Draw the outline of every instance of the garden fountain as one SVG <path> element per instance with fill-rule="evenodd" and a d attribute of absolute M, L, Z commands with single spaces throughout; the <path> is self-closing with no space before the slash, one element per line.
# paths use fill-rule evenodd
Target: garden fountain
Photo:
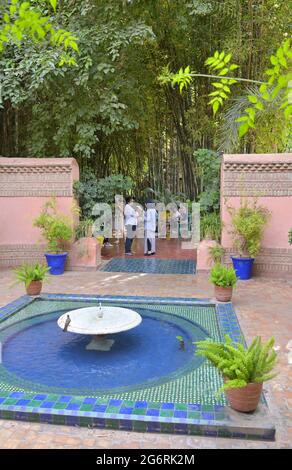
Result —
<path fill-rule="evenodd" d="M 124 308 L 110 306 L 102 307 L 100 302 L 99 306 L 89 307 L 73 310 L 60 316 L 57 322 L 59 327 L 63 329 L 63 331 L 68 332 L 85 335 L 90 335 L 94 337 L 86 347 L 87 350 L 110 351 L 114 343 L 114 339 L 108 339 L 106 335 L 118 333 L 129 330 L 139 325 L 142 320 L 141 316 L 136 312 L 132 310 Z"/>

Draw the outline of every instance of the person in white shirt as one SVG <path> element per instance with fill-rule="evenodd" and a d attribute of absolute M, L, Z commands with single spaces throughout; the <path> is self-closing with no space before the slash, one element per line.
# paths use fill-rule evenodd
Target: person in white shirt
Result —
<path fill-rule="evenodd" d="M 131 251 L 133 240 L 135 236 L 136 230 L 137 228 L 138 214 L 133 207 L 134 200 L 131 196 L 126 198 L 126 203 L 124 211 L 125 223 L 126 230 L 125 253 L 127 255 L 132 256 L 132 252 Z"/>
<path fill-rule="evenodd" d="M 156 251 L 155 250 L 156 240 L 155 236 L 156 228 L 156 224 L 157 212 L 155 208 L 155 203 L 149 199 L 146 204 L 146 209 L 144 215 L 144 227 L 145 231 L 144 242 L 144 256 L 154 255 Z"/>

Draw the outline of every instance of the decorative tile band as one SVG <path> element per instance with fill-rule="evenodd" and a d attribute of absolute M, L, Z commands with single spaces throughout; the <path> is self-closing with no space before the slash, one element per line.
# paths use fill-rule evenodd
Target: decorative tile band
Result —
<path fill-rule="evenodd" d="M 218 437 L 228 437 L 232 438 L 274 440 L 276 430 L 270 421 L 266 403 L 262 401 L 258 410 L 252 417 L 232 411 L 227 407 L 220 405 L 205 405 L 198 403 L 152 402 L 144 400 L 136 400 L 112 399 L 44 393 L 37 393 L 21 391 L 4 391 L 0 390 L 0 417 L 4 419 L 10 419 L 58 424 L 74 425 L 110 429 L 116 429 L 140 432 L 174 433 Z M 97 301 L 106 299 L 113 302 L 126 301 L 141 303 L 158 304 L 206 305 L 216 307 L 218 321 L 222 334 L 228 333 L 236 340 L 243 336 L 232 304 L 215 304 L 207 300 L 172 298 L 109 296 L 67 295 L 45 294 L 37 298 L 41 300 L 64 301 L 73 299 L 77 301 L 92 300 Z M 24 296 L 0 309 L 0 323 L 4 322 L 11 316 L 37 300 L 28 296 Z"/>
<path fill-rule="evenodd" d="M 248 161 L 244 162 L 232 162 L 228 161 L 223 164 L 224 181 L 223 190 L 223 196 L 227 197 L 230 196 L 238 197 L 243 196 L 253 196 L 262 197 L 266 196 L 279 197 L 292 196 L 292 162 L 280 162 L 275 160 L 270 162 L 262 162 L 256 161 L 252 162 Z"/>
<path fill-rule="evenodd" d="M 231 172 L 268 172 L 272 173 L 279 172 L 292 172 L 292 162 L 280 162 L 275 159 L 274 161 L 260 163 L 262 162 L 256 161 L 252 162 L 248 161 L 244 162 L 224 162 L 224 170 Z"/>
<path fill-rule="evenodd" d="M 70 164 L 66 165 L 58 165 L 54 164 L 50 165 L 39 165 L 27 166 L 23 165 L 19 166 L 11 165 L 0 165 L 0 197 L 28 197 L 39 196 L 48 197 L 53 196 L 72 197 L 73 193 L 72 184 L 72 168 Z"/>
<path fill-rule="evenodd" d="M 278 248 L 263 248 L 260 252 L 256 258 L 254 268 L 255 272 L 264 274 L 267 273 L 277 273 L 285 275 L 286 274 L 292 274 L 292 249 Z M 231 264 L 230 256 L 232 255 L 236 256 L 236 252 L 230 248 L 226 248 L 224 258 L 225 263 Z"/>

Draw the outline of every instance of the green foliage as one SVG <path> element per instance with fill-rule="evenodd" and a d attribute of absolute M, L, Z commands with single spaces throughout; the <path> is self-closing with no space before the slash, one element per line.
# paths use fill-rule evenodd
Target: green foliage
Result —
<path fill-rule="evenodd" d="M 221 223 L 220 214 L 216 212 L 214 212 L 210 213 L 204 214 L 200 221 L 201 239 L 209 239 L 217 241 L 220 241 L 221 235 Z"/>
<path fill-rule="evenodd" d="M 90 218 L 86 218 L 88 219 L 81 220 L 76 228 L 75 233 L 76 239 L 78 240 L 81 238 L 88 237 L 92 237 L 92 230 L 94 222 L 94 220 Z"/>
<path fill-rule="evenodd" d="M 277 358 L 277 353 L 273 350 L 274 342 L 274 338 L 269 339 L 266 343 L 262 343 L 261 338 L 256 336 L 250 345 L 247 349 L 241 342 L 233 342 L 230 337 L 226 334 L 224 343 L 216 342 L 210 339 L 194 343 L 197 347 L 196 355 L 207 358 L 222 374 L 227 380 L 223 387 L 218 391 L 220 393 L 231 388 L 240 388 L 245 386 L 250 383 L 261 383 L 273 378 L 276 374 L 272 372 L 276 364 Z"/>
<path fill-rule="evenodd" d="M 88 170 L 84 170 L 81 175 L 80 180 L 74 183 L 74 193 L 78 201 L 81 211 L 82 217 L 85 219 L 89 219 L 92 214 L 92 208 L 98 201 L 97 183 L 97 179 L 95 175 L 92 171 Z"/>
<path fill-rule="evenodd" d="M 209 251 L 210 259 L 214 264 L 220 264 L 222 261 L 223 255 L 224 257 L 225 250 L 221 245 L 217 244 L 217 245 L 209 247 Z"/>
<path fill-rule="evenodd" d="M 72 222 L 68 218 L 61 214 L 57 211 L 56 203 L 56 199 L 52 198 L 44 206 L 41 213 L 34 221 L 34 226 L 40 228 L 43 237 L 47 242 L 48 251 L 54 253 L 59 253 L 64 251 L 64 243 L 70 241 L 73 236 Z"/>
<path fill-rule="evenodd" d="M 77 38 L 72 33 L 63 29 L 55 29 L 52 24 L 49 17 L 43 15 L 41 10 L 30 1 L 11 0 L 3 16 L 3 24 L 0 30 L 0 53 L 9 44 L 13 43 L 21 46 L 22 42 L 28 39 L 36 43 L 43 42 L 48 40 L 52 46 L 63 49 L 59 64 L 61 66 L 65 64 L 70 65 L 77 65 L 71 51 L 78 52 Z M 49 0 L 55 12 L 57 5 L 57 0 Z"/>
<path fill-rule="evenodd" d="M 210 279 L 209 277 L 210 282 L 217 286 L 224 287 L 233 287 L 235 286 L 237 281 L 236 274 L 236 273 L 233 267 L 227 267 L 219 263 L 216 263 L 211 270 L 210 275 Z"/>
<path fill-rule="evenodd" d="M 197 167 L 197 174 L 200 186 L 200 193 L 199 200 L 201 213 L 219 210 L 220 200 L 220 175 L 221 159 L 216 152 L 208 149 L 199 149 L 193 153 Z"/>
<path fill-rule="evenodd" d="M 216 89 L 208 95 L 212 98 L 211 99 L 208 104 L 212 105 L 213 111 L 214 117 L 219 109 L 219 108 L 223 106 L 225 100 L 229 99 L 231 92 L 231 86 L 237 82 L 237 80 L 231 77 L 234 71 L 240 67 L 232 62 L 231 64 L 232 55 L 231 53 L 227 54 L 223 51 L 222 52 L 216 51 L 213 57 L 209 57 L 205 62 L 205 65 L 209 67 L 210 72 L 218 74 L 218 78 L 220 78 L 220 81 L 214 82 L 213 81 L 212 86 Z"/>
<path fill-rule="evenodd" d="M 206 75 L 191 71 L 190 67 L 182 68 L 176 73 L 171 73 L 168 68 L 164 68 L 159 76 L 159 80 L 161 84 L 171 83 L 173 85 L 179 85 L 180 92 L 189 87 L 193 81 L 193 77 L 202 77 L 217 78 L 221 81 L 212 82 L 212 85 L 215 90 L 208 94 L 211 99 L 208 104 L 212 105 L 214 117 L 218 111 L 231 96 L 231 86 L 242 81 L 253 83 L 261 83 L 259 90 L 260 98 L 255 94 L 248 95 L 249 106 L 244 109 L 244 114 L 235 120 L 239 123 L 238 130 L 239 139 L 247 133 L 249 129 L 256 129 L 255 120 L 258 113 L 264 111 L 268 104 L 272 103 L 276 104 L 274 111 L 281 110 L 285 120 L 286 127 L 289 126 L 292 112 L 292 105 L 289 96 L 292 78 L 291 65 L 292 54 L 291 47 L 291 41 L 287 38 L 277 50 L 275 55 L 270 55 L 270 62 L 272 66 L 264 72 L 268 78 L 268 82 L 254 80 L 250 79 L 240 78 L 233 76 L 234 71 L 240 67 L 237 64 L 231 63 L 232 53 L 227 54 L 223 51 L 216 51 L 212 57 L 207 58 L 205 65 L 209 67 L 210 74 Z M 275 99 L 279 97 L 279 102 Z M 211 75 L 212 72 L 217 75 Z"/>
<path fill-rule="evenodd" d="M 112 205 L 115 201 L 115 196 L 120 195 L 125 196 L 131 192 L 133 188 L 133 182 L 130 177 L 121 175 L 122 174 L 114 175 L 99 179 L 97 186 L 97 193 L 98 201 L 107 203 Z"/>
<path fill-rule="evenodd" d="M 292 246 L 292 229 L 291 229 L 288 234 L 288 238 L 289 244 L 291 244 Z"/>
<path fill-rule="evenodd" d="M 290 83 L 292 79 L 292 66 L 291 61 L 292 57 L 291 42 L 288 38 L 277 50 L 275 55 L 270 55 L 270 62 L 272 66 L 265 71 L 265 75 L 268 76 L 268 83 L 263 83 L 259 88 L 260 97 L 254 94 L 248 96 L 250 104 L 248 108 L 244 109 L 245 113 L 239 118 L 237 120 L 240 124 L 238 132 L 240 137 L 244 136 L 250 128 L 255 128 L 255 121 L 258 114 L 264 110 L 271 103 L 275 103 L 274 113 L 279 109 L 284 113 L 285 125 L 289 127 L 292 110 L 291 100 L 289 100 L 289 94 L 291 86 Z"/>
<path fill-rule="evenodd" d="M 74 191 L 80 206 L 83 219 L 90 219 L 93 207 L 97 202 L 112 204 L 115 202 L 115 196 L 118 195 L 126 196 L 133 188 L 133 182 L 130 177 L 128 177 L 121 175 L 114 175 L 104 178 L 97 179 L 94 173 L 90 170 L 86 170 L 82 173 L 80 181 L 74 183 Z"/>
<path fill-rule="evenodd" d="M 17 281 L 17 283 L 24 283 L 26 288 L 34 281 L 43 281 L 47 279 L 47 274 L 49 271 L 51 269 L 44 265 L 37 263 L 33 265 L 27 264 L 25 264 L 15 269 L 14 271 Z"/>
<path fill-rule="evenodd" d="M 264 207 L 257 205 L 257 199 L 250 203 L 246 200 L 241 202 L 241 206 L 237 209 L 229 207 L 228 210 L 231 216 L 231 222 L 233 229 L 231 233 L 234 240 L 234 245 L 241 256 L 247 256 L 254 257 L 259 253 L 264 232 L 264 230 L 268 222 L 270 215 L 269 211 Z"/>
<path fill-rule="evenodd" d="M 192 75 L 190 72 L 190 66 L 188 66 L 184 69 L 182 68 L 181 67 L 177 73 L 171 73 L 168 66 L 162 68 L 160 75 L 158 77 L 158 81 L 159 81 L 161 85 L 165 85 L 169 83 L 174 87 L 178 84 L 180 92 L 182 93 L 183 89 L 186 88 L 191 84 L 193 80 Z"/>

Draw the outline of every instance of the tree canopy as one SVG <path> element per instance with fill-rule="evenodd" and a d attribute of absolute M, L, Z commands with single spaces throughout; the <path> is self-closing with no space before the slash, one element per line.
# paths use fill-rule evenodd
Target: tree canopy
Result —
<path fill-rule="evenodd" d="M 166 67 L 172 74 L 188 65 L 194 73 L 207 74 L 211 72 L 204 62 L 217 51 L 224 51 L 227 57 L 232 53 L 232 63 L 237 64 L 236 76 L 262 82 L 265 70 L 271 67 L 270 57 L 289 36 L 289 3 L 283 0 L 229 0 L 222 2 L 214 0 L 61 0 L 2 1 L 0 13 L 0 79 L 1 91 L 0 114 L 0 154 L 7 156 L 75 156 L 82 170 L 88 169 L 101 178 L 114 174 L 121 174 L 131 177 L 139 190 L 150 187 L 157 191 L 167 190 L 174 193 L 184 193 L 187 199 L 200 198 L 202 172 L 198 149 L 207 149 L 217 152 L 264 152 L 283 151 L 291 147 L 291 135 L 277 141 L 273 137 L 275 126 L 283 126 L 271 108 L 262 121 L 242 139 L 238 139 L 236 119 L 251 105 L 248 96 L 257 92 L 242 81 L 233 87 L 231 96 L 222 112 L 213 115 L 209 94 L 215 90 L 209 77 L 194 78 L 192 83 L 184 93 L 180 93 L 179 87 L 163 86 L 157 78 Z"/>

